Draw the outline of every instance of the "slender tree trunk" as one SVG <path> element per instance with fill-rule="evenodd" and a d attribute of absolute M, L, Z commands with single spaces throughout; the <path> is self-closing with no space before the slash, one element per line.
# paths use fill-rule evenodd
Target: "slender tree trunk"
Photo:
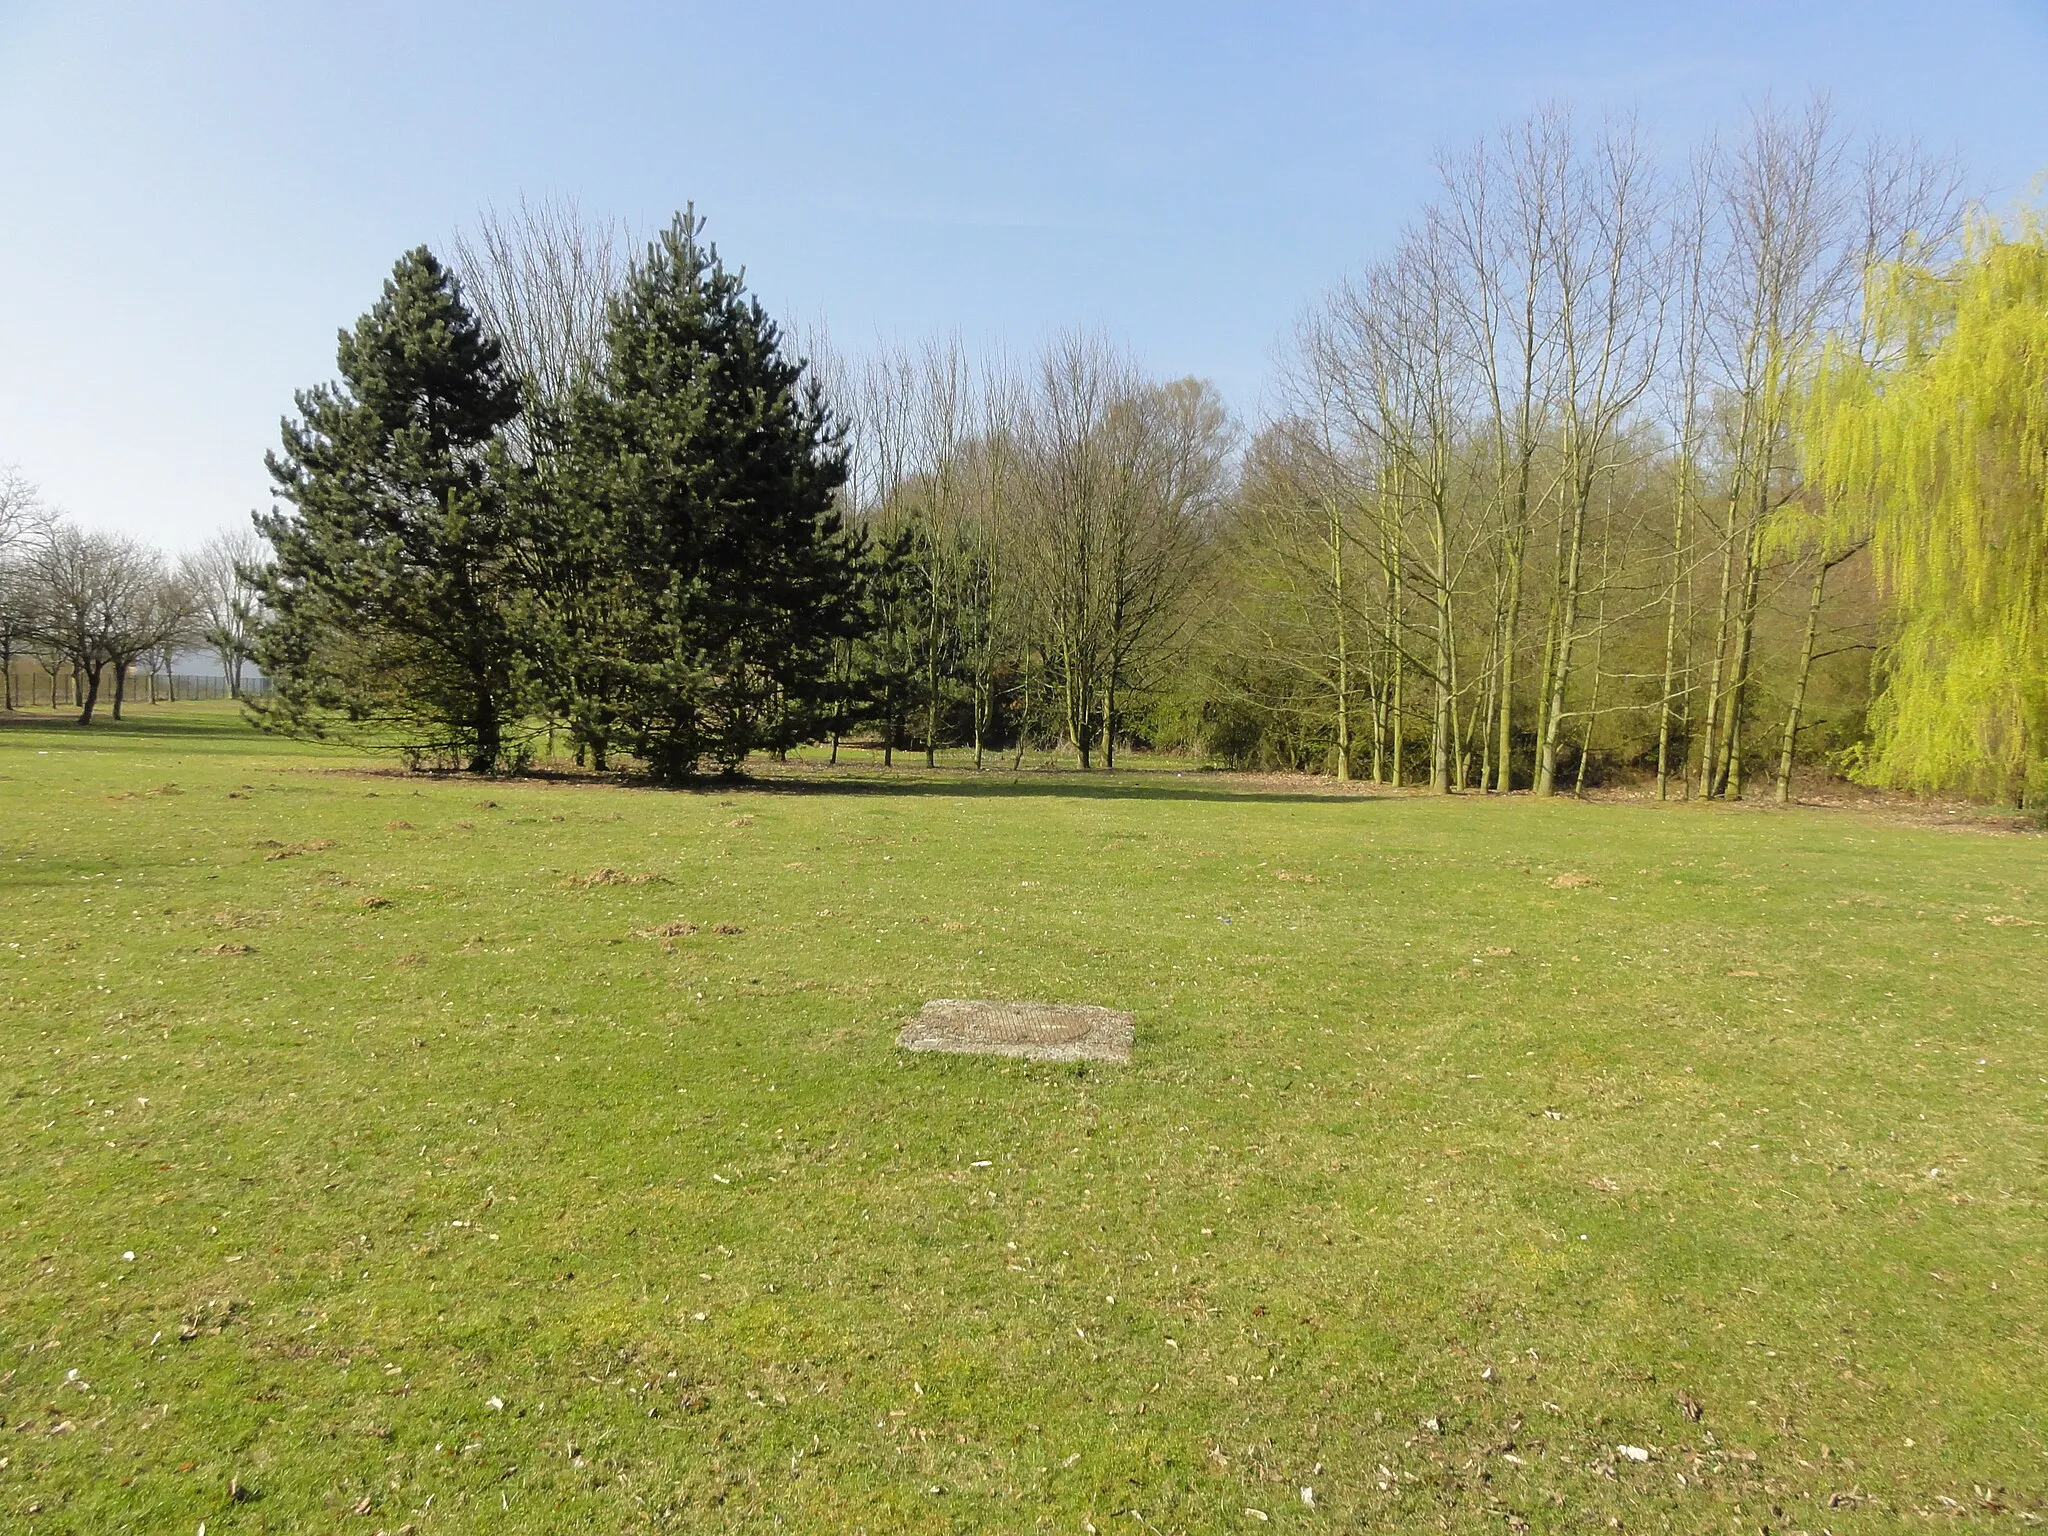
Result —
<path fill-rule="evenodd" d="M 1780 805 L 1790 803 L 1793 766 L 1804 701 L 1815 653 L 1826 578 L 1833 562 L 1818 560 L 1810 589 L 1807 616 L 1793 688 L 1781 742 L 1774 797 Z"/>
<path fill-rule="evenodd" d="M 1512 762 L 1516 642 L 1522 609 L 1527 537 L 1525 527 L 1517 527 L 1508 557 L 1506 601 L 1504 607 L 1498 675 L 1498 736 L 1494 787 L 1501 792 L 1511 791 L 1513 779 Z M 1526 509 L 1517 515 L 1527 518 Z"/>
<path fill-rule="evenodd" d="M 1663 675 L 1660 699 L 1658 742 L 1657 793 L 1659 801 L 1668 800 L 1671 780 L 1670 754 L 1674 708 L 1674 692 L 1680 589 L 1683 577 L 1685 550 L 1684 537 L 1689 466 L 1681 461 L 1679 490 L 1674 525 L 1674 545 L 1670 582 L 1666 597 Z"/>
<path fill-rule="evenodd" d="M 114 691 L 112 705 L 112 719 L 119 722 L 122 718 L 129 664 L 124 660 L 113 664 L 114 680 Z"/>
<path fill-rule="evenodd" d="M 1432 732 L 1432 789 L 1440 794 L 1450 792 L 1455 751 L 1454 644 L 1450 560 L 1450 532 L 1441 489 L 1435 496 L 1436 699 Z"/>
<path fill-rule="evenodd" d="M 1480 758 L 1478 787 L 1484 792 L 1495 788 L 1492 768 L 1493 738 L 1492 724 L 1495 718 L 1496 690 L 1498 682 L 1500 628 L 1497 620 L 1490 644 L 1493 648 L 1486 660 L 1483 687 L 1475 707 L 1470 735 L 1478 741 Z"/>
<path fill-rule="evenodd" d="M 1705 692 L 1705 715 L 1701 730 L 1700 790 L 1702 798 L 1712 798 L 1717 790 L 1716 779 L 1720 765 L 1717 753 L 1721 695 L 1728 648 L 1735 578 L 1736 525 L 1740 493 L 1740 483 L 1732 490 L 1723 533 L 1714 638 L 1713 660 Z"/>
<path fill-rule="evenodd" d="M 925 759 L 928 770 L 936 767 L 936 735 L 939 705 L 938 628 L 938 595 L 935 590 L 931 595 L 933 618 L 927 634 L 926 685 Z"/>
<path fill-rule="evenodd" d="M 1754 521 L 1745 552 L 1745 571 L 1735 633 L 1736 651 L 1729 678 L 1724 737 L 1728 748 L 1720 776 L 1723 793 L 1731 798 L 1741 798 L 1740 736 L 1746 711 L 1760 591 L 1762 524 L 1761 516 Z"/>
<path fill-rule="evenodd" d="M 1339 782 L 1348 782 L 1352 775 L 1351 759 L 1349 630 L 1346 603 L 1343 528 L 1334 499 L 1331 504 L 1330 534 L 1336 676 L 1335 720 L 1336 728 L 1336 774 Z"/>
<path fill-rule="evenodd" d="M 1539 797 L 1555 793 L 1555 776 L 1574 645 L 1583 565 L 1583 537 L 1586 514 L 1585 496 L 1576 496 L 1571 522 L 1567 560 L 1560 594 L 1555 657 L 1550 669 L 1550 692 L 1546 708 L 1536 788 Z"/>
<path fill-rule="evenodd" d="M 95 666 L 90 669 L 89 685 L 82 682 L 78 675 L 82 669 L 74 668 L 74 692 L 83 687 L 83 695 L 79 702 L 81 713 L 77 723 L 82 726 L 90 726 L 99 695 L 101 667 Z"/>

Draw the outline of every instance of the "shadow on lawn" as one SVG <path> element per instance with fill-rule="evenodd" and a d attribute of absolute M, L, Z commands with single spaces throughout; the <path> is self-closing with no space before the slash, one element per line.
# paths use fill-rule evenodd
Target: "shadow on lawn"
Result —
<path fill-rule="evenodd" d="M 1253 786 L 1204 774 L 1183 775 L 1155 770 L 1082 771 L 1075 769 L 997 770 L 975 775 L 916 769 L 917 777 L 882 776 L 869 771 L 843 778 L 830 769 L 809 773 L 800 770 L 709 781 L 702 788 L 799 795 L 882 795 L 886 796 L 1007 799 L 1024 798 L 1075 798 L 1141 802 L 1181 801 L 1231 803 L 1363 802 L 1392 796 L 1317 788 L 1307 783 L 1299 790 Z"/>
<path fill-rule="evenodd" d="M 172 714 L 167 711 L 187 709 L 186 705 L 127 704 L 123 720 L 112 720 L 103 703 L 90 726 L 80 726 L 75 712 L 54 713 L 45 708 L 0 712 L 0 737 L 45 737 L 66 745 L 88 745 L 110 738 L 189 742 L 201 738 L 224 743 L 243 722 L 214 705 L 208 714 Z"/>
<path fill-rule="evenodd" d="M 1344 788 L 1304 778 L 1299 789 L 1251 781 L 1230 775 L 1143 767 L 1087 771 L 1066 767 L 1011 769 L 836 767 L 809 763 L 763 764 L 756 771 L 729 777 L 710 775 L 667 789 L 633 774 L 593 774 L 541 767 L 509 779 L 485 781 L 457 773 L 418 772 L 378 762 L 366 750 L 360 766 L 310 770 L 452 782 L 577 784 L 632 788 L 652 793 L 853 796 L 1088 799 L 1105 801 L 1246 803 L 1344 802 L 1397 798 L 1397 793 L 1360 786 Z M 229 751 L 256 741 L 283 747 L 284 741 L 264 735 L 216 700 L 198 706 L 131 704 L 125 718 L 117 723 L 102 712 L 88 728 L 79 726 L 75 714 L 37 711 L 0 712 L 0 739 L 47 741 L 51 747 L 88 747 L 120 740 Z"/>

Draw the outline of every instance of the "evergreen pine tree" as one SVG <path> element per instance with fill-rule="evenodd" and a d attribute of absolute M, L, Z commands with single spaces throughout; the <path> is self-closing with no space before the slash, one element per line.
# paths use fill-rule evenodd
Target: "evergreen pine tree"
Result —
<path fill-rule="evenodd" d="M 401 257 L 373 308 L 338 339 L 339 382 L 297 394 L 298 419 L 284 421 L 282 451 L 266 457 L 279 497 L 291 506 L 257 518 L 277 557 L 262 578 L 262 598 L 272 617 L 255 643 L 255 658 L 275 687 L 273 698 L 259 709 L 267 725 L 295 734 L 342 735 L 397 745 L 413 756 L 460 762 L 475 772 L 490 772 L 506 756 L 506 736 L 520 718 L 522 670 L 511 613 L 516 603 L 498 436 L 520 411 L 519 392 L 447 270 L 423 246 Z"/>
<path fill-rule="evenodd" d="M 585 679 L 603 679 L 604 693 L 576 727 L 583 737 L 630 750 L 664 783 L 686 778 L 707 759 L 731 771 L 754 749 L 779 750 L 815 736 L 833 695 L 832 644 L 858 627 L 852 542 L 834 505 L 847 471 L 842 441 L 803 362 L 787 354 L 778 328 L 706 242 L 693 212 L 684 212 L 649 248 L 612 304 L 604 375 L 572 397 L 567 413 L 567 452 L 557 497 L 562 536 L 584 550 L 576 600 L 559 606 L 560 656 Z"/>

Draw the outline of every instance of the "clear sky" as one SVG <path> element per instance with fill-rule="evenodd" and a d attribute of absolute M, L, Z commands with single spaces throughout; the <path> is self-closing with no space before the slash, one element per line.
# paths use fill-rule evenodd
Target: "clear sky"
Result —
<path fill-rule="evenodd" d="M 1826 91 L 1843 119 L 1958 151 L 1977 190 L 2001 202 L 2023 193 L 2048 160 L 2048 5 L 2007 0 L 1558 3 L 1013 3 L 316 4 L 269 1 L 134 5 L 0 1 L 0 451 L 79 520 L 184 546 L 268 500 L 261 460 L 294 389 L 332 376 L 335 331 L 368 306 L 401 249 L 445 241 L 483 205 L 552 194 L 647 226 L 690 200 L 776 313 L 827 323 L 842 347 L 945 330 L 1019 351 L 1071 324 L 1103 328 L 1158 372 L 1212 377 L 1240 410 L 1255 414 L 1275 347 L 1301 308 L 1334 279 L 1380 251 L 1431 190 L 1431 155 L 1548 101 L 1633 110 L 1674 151 L 1763 98 Z"/>

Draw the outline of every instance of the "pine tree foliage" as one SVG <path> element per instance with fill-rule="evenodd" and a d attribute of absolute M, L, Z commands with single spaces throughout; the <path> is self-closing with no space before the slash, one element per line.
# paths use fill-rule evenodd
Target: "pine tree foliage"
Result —
<path fill-rule="evenodd" d="M 499 348 L 466 307 L 452 275 L 422 246 L 400 258 L 374 307 L 338 340 L 339 381 L 298 394 L 299 417 L 282 424 L 283 450 L 266 458 L 278 495 L 290 506 L 257 518 L 277 557 L 260 584 L 271 617 L 254 650 L 275 691 L 258 716 L 276 730 L 394 745 L 415 757 L 489 771 L 500 764 L 524 719 L 523 679 L 499 435 L 520 409 L 518 387 L 501 366 Z"/>
<path fill-rule="evenodd" d="M 845 455 L 821 394 L 739 274 L 724 268 L 693 212 L 684 212 L 650 246 L 611 305 L 606 363 L 601 378 L 572 397 L 560 496 L 565 544 L 582 549 L 577 600 L 558 609 L 563 654 L 605 684 L 581 729 L 641 758 L 657 781 L 672 782 L 694 773 L 705 759 L 731 770 L 757 749 L 779 750 L 814 736 L 830 694 L 832 644 L 856 625 L 852 548 L 834 504 L 846 474 Z"/>
<path fill-rule="evenodd" d="M 1830 343 L 1823 356 L 1806 423 L 1808 461 L 1835 508 L 1831 538 L 1841 543 L 1867 518 L 1878 571 L 1898 610 L 1898 633 L 1881 660 L 1882 691 L 1871 712 L 1872 743 L 1862 771 L 1875 781 L 1922 790 L 1962 789 L 2036 800 L 2048 792 L 2048 218 L 2029 211 L 2004 224 L 1980 215 L 1970 223 L 1957 259 L 1940 266 L 1912 256 L 1872 268 L 1866 307 L 1875 362 L 1845 338 Z"/>

